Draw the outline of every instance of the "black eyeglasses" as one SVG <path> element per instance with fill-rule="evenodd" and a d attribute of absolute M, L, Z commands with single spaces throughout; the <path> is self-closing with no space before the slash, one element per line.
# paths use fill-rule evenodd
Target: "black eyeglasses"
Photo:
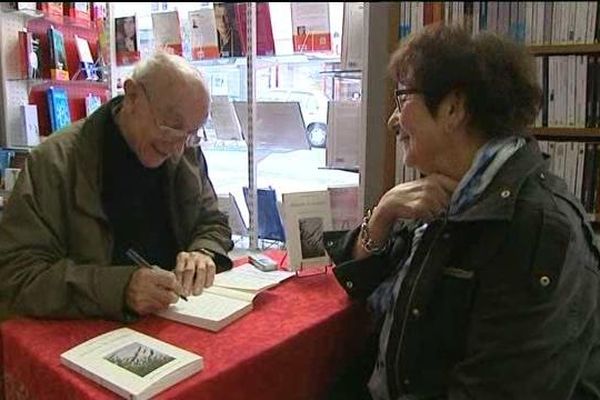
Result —
<path fill-rule="evenodd" d="M 396 105 L 399 111 L 401 110 L 404 103 L 407 99 L 407 95 L 414 94 L 423 93 L 423 92 L 417 89 L 412 89 L 406 88 L 408 89 L 396 89 L 395 92 L 395 97 Z"/>

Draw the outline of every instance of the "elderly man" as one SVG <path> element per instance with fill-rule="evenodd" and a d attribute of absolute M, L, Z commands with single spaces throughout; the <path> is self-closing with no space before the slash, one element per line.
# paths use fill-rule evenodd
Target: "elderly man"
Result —
<path fill-rule="evenodd" d="M 62 318 L 102 317 L 128 321 L 138 316 L 164 309 L 177 300 L 179 295 L 198 294 L 213 281 L 215 272 L 230 268 L 231 262 L 226 253 L 232 248 L 231 233 L 225 216 L 218 211 L 216 198 L 202 153 L 193 147 L 197 131 L 207 119 L 210 96 L 199 72 L 179 57 L 159 52 L 137 66 L 132 75 L 124 84 L 125 95 L 114 98 L 85 120 L 79 121 L 51 137 L 31 152 L 0 223 L 0 319 L 15 314 Z M 163 269 L 139 268 L 125 256 L 128 248 L 134 248 L 151 263 Z"/>

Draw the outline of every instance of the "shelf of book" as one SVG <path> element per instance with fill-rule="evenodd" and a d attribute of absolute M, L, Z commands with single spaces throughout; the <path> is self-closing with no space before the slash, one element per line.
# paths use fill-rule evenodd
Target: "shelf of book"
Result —
<path fill-rule="evenodd" d="M 600 128 L 584 128 L 562 127 L 533 127 L 528 129 L 532 135 L 541 137 L 564 138 L 594 138 L 600 140 Z"/>
<path fill-rule="evenodd" d="M 544 55 L 564 55 L 581 54 L 600 53 L 600 43 L 596 43 L 594 44 L 575 44 L 553 45 L 533 45 L 527 46 L 528 51 L 533 55 L 537 56 Z"/>

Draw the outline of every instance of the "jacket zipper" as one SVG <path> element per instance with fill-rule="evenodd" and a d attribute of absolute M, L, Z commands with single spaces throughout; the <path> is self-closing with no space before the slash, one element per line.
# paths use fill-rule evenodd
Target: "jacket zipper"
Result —
<path fill-rule="evenodd" d="M 399 389 L 404 384 L 399 379 L 398 367 L 400 354 L 402 353 L 404 333 L 406 329 L 407 321 L 409 317 L 409 310 L 415 290 L 418 285 L 422 272 L 430 257 L 432 249 L 431 246 L 421 264 L 414 283 L 411 288 L 406 304 L 400 333 L 399 342 L 394 359 L 394 367 L 396 371 L 394 378 L 396 383 L 396 387 Z M 431 243 L 435 243 L 438 239 L 440 235 L 447 223 L 447 213 L 444 218 L 443 223 L 438 232 Z"/>

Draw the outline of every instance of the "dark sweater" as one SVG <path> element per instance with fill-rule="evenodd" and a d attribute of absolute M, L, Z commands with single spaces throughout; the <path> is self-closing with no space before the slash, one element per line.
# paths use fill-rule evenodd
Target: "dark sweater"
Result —
<path fill-rule="evenodd" d="M 124 254 L 128 248 L 133 248 L 151 263 L 170 270 L 175 266 L 177 247 L 172 227 L 168 215 L 167 201 L 164 190 L 166 177 L 164 164 L 156 169 L 145 168 L 128 146 L 113 118 L 109 120 L 103 145 L 102 203 L 113 233 L 114 239 L 112 258 L 113 265 L 129 265 L 133 262 Z"/>

